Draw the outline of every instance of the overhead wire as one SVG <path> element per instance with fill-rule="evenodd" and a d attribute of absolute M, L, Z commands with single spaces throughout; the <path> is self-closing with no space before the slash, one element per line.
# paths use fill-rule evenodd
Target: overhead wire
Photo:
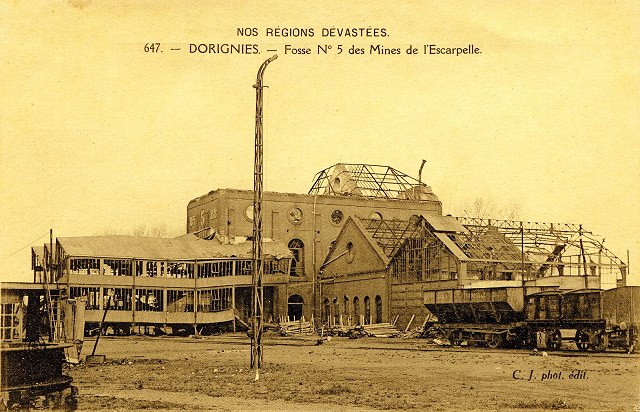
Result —
<path fill-rule="evenodd" d="M 49 233 L 50 232 L 46 232 L 46 233 L 33 240 L 27 244 L 19 248 L 19 249 L 12 253 L 0 259 L 0 262 L 5 260 L 21 251 L 26 248 L 30 246 L 35 242 L 48 235 Z"/>

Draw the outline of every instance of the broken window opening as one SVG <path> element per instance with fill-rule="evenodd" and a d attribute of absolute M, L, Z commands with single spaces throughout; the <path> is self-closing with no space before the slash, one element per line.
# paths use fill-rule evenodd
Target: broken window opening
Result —
<path fill-rule="evenodd" d="M 189 290 L 167 290 L 167 312 L 173 313 L 188 312 L 194 312 L 194 306 L 193 302 L 194 296 L 194 292 Z"/>
<path fill-rule="evenodd" d="M 231 300 L 232 288 L 219 288 L 217 289 L 206 289 L 198 291 L 198 312 L 206 313 L 209 312 L 217 312 L 229 309 L 232 307 Z"/>
<path fill-rule="evenodd" d="M 70 287 L 69 298 L 74 299 L 84 297 L 86 298 L 85 307 L 86 310 L 100 310 L 100 287 Z"/>
<path fill-rule="evenodd" d="M 86 275 L 100 275 L 100 259 L 82 258 L 74 258 L 70 259 L 69 268 L 69 273 L 71 274 Z"/>
<path fill-rule="evenodd" d="M 304 243 L 299 239 L 293 239 L 288 243 L 288 247 L 291 251 L 293 257 L 291 263 L 290 276 L 304 276 Z"/>
<path fill-rule="evenodd" d="M 106 308 L 109 303 L 109 310 L 122 311 L 132 311 L 132 290 L 129 288 L 108 288 L 104 287 L 103 290 L 103 309 L 107 309 Z"/>
<path fill-rule="evenodd" d="M 135 292 L 136 311 L 150 311 L 154 312 L 163 311 L 163 291 L 156 289 L 136 289 Z"/>
<path fill-rule="evenodd" d="M 181 262 L 167 262 L 167 277 L 172 278 L 183 278 L 194 279 L 194 269 L 195 265 L 193 263 Z"/>
<path fill-rule="evenodd" d="M 212 262 L 199 263 L 199 267 L 198 278 L 205 278 L 225 276 L 229 276 L 233 275 L 233 261 L 214 261 Z"/>
<path fill-rule="evenodd" d="M 104 259 L 104 266 L 103 270 L 105 275 L 120 276 L 132 276 L 132 260 L 112 259 Z"/>

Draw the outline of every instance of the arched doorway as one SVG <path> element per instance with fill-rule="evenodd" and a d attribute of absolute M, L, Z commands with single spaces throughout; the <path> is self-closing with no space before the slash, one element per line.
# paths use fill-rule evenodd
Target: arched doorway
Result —
<path fill-rule="evenodd" d="M 378 294 L 375 299 L 376 321 L 376 323 L 382 323 L 383 314 L 382 307 L 382 299 Z"/>
<path fill-rule="evenodd" d="M 299 239 L 293 239 L 288 243 L 288 247 L 292 253 L 292 257 L 290 273 L 291 276 L 304 276 L 304 243 Z"/>
<path fill-rule="evenodd" d="M 339 325 L 340 323 L 340 313 L 339 302 L 337 297 L 336 296 L 333 300 L 333 319 L 334 325 Z"/>
<path fill-rule="evenodd" d="M 367 296 L 365 296 L 364 301 L 364 323 L 366 324 L 370 324 L 371 322 L 371 317 L 370 298 Z"/>
<path fill-rule="evenodd" d="M 288 299 L 288 311 L 287 313 L 290 321 L 296 320 L 300 320 L 303 315 L 303 308 L 304 300 L 301 295 L 293 294 Z"/>

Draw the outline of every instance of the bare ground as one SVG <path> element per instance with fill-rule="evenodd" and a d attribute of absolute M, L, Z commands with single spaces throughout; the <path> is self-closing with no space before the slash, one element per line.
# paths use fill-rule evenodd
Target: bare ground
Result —
<path fill-rule="evenodd" d="M 101 338 L 96 354 L 105 354 L 108 360 L 102 365 L 81 364 L 67 369 L 80 391 L 79 410 L 210 410 L 234 411 L 255 410 L 337 411 L 394 410 L 501 410 L 511 411 L 546 410 L 640 411 L 640 359 L 639 355 L 609 354 L 584 355 L 572 351 L 551 353 L 547 356 L 534 356 L 529 351 L 448 348 L 431 345 L 420 339 L 356 339 L 336 338 L 317 346 L 315 338 L 265 338 L 264 363 L 258 382 L 249 368 L 250 350 L 248 338 L 239 334 L 198 339 L 165 337 Z M 84 343 L 83 356 L 91 352 L 93 340 Z M 556 378 L 543 379 L 545 374 Z"/>

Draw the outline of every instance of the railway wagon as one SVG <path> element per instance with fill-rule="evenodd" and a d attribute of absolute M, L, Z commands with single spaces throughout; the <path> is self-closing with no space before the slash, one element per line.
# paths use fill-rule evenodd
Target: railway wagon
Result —
<path fill-rule="evenodd" d="M 563 340 L 562 330 L 575 330 L 574 341 L 579 350 L 584 351 L 590 350 L 603 351 L 610 348 L 631 351 L 637 348 L 640 323 L 640 286 L 626 286 L 607 290 L 599 290 L 589 289 L 569 291 L 547 291 L 531 294 L 526 297 L 525 321 L 531 336 L 543 336 L 548 349 L 559 349 Z"/>
<path fill-rule="evenodd" d="M 525 344 L 528 336 L 524 316 L 524 296 L 523 287 L 519 286 L 464 289 L 449 289 L 428 291 L 424 291 L 424 304 L 428 310 L 438 318 L 438 323 L 433 325 L 445 333 L 451 344 L 458 345 L 465 341 L 469 344 L 484 344 L 491 348 L 497 348 L 507 344 L 520 346 Z"/>

